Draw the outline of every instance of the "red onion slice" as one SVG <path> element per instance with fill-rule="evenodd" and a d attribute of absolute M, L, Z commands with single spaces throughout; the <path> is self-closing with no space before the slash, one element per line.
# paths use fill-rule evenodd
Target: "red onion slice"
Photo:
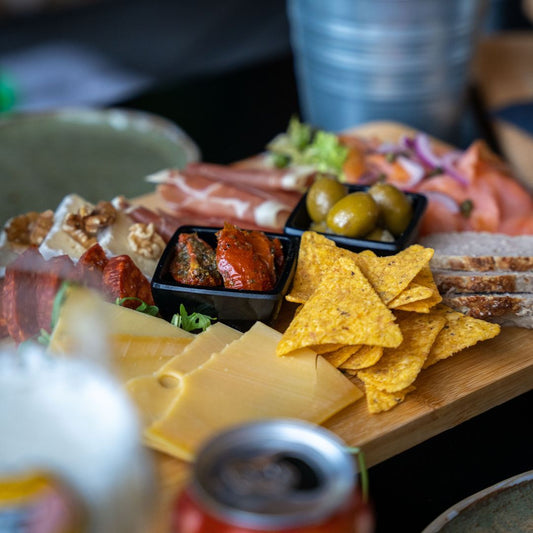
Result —
<path fill-rule="evenodd" d="M 415 136 L 413 146 L 414 151 L 417 156 L 422 162 L 424 164 L 434 169 L 434 168 L 441 167 L 442 163 L 441 158 L 436 155 L 433 151 L 431 145 L 429 137 L 425 134 L 420 133 Z"/>
<path fill-rule="evenodd" d="M 449 211 L 453 214 L 458 214 L 460 211 L 460 207 L 458 203 L 454 199 L 448 195 L 444 193 L 436 191 L 424 191 L 423 194 L 427 196 L 429 200 L 433 200 L 441 204 Z"/>
<path fill-rule="evenodd" d="M 411 160 L 404 156 L 399 156 L 396 160 L 402 167 L 406 171 L 409 176 L 409 181 L 403 186 L 407 188 L 417 185 L 424 177 L 425 175 L 425 170 L 423 166 L 415 161 Z"/>
<path fill-rule="evenodd" d="M 450 151 L 442 156 L 441 161 L 441 165 L 446 174 L 453 178 L 459 183 L 464 186 L 468 186 L 468 182 L 464 176 L 457 170 L 456 163 L 459 158 L 462 154 L 458 151 Z"/>

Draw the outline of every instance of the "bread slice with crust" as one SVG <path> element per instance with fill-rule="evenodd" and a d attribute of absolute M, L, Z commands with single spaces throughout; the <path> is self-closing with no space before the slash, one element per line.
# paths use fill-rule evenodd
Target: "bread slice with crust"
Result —
<path fill-rule="evenodd" d="M 436 283 L 441 294 L 454 293 L 524 293 L 533 292 L 533 271 L 522 272 L 506 271 L 489 271 L 485 272 L 438 269 L 432 269 L 433 276 Z"/>
<path fill-rule="evenodd" d="M 426 247 L 433 248 L 435 252 L 431 262 L 432 269 L 447 269 L 461 271 L 475 271 L 479 272 L 500 271 L 511 271 L 520 272 L 533 271 L 533 235 L 512 236 L 503 234 L 484 232 L 448 232 L 428 235 L 420 240 L 420 244 Z"/>
<path fill-rule="evenodd" d="M 533 328 L 533 293 L 466 293 L 464 294 L 454 293 L 443 295 L 443 303 L 456 310 L 470 316 L 499 324 L 503 326 L 514 326 L 528 328 Z"/>

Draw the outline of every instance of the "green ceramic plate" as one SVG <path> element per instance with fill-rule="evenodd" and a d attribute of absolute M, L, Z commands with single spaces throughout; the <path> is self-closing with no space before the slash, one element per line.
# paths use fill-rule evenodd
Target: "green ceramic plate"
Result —
<path fill-rule="evenodd" d="M 481 491 L 463 500 L 446 511 L 424 529 L 423 533 L 465 533 L 510 532 L 519 533 L 533 530 L 533 471 L 529 471 L 506 480 Z"/>
<path fill-rule="evenodd" d="M 66 194 L 74 192 L 93 202 L 110 199 L 119 194 L 132 197 L 153 191 L 155 187 L 143 180 L 148 174 L 170 167 L 183 167 L 187 162 L 199 159 L 199 150 L 191 139 L 175 124 L 158 116 L 131 110 L 114 108 L 105 110 L 89 109 L 68 109 L 45 113 L 27 113 L 13 114 L 0 118 L 0 224 L 12 216 L 31 210 L 54 209 Z"/>

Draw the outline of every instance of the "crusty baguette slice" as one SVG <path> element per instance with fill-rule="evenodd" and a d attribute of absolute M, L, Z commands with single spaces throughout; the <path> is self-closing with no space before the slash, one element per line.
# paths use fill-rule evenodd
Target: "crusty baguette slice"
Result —
<path fill-rule="evenodd" d="M 475 271 L 466 271 L 442 269 L 432 269 L 433 276 L 440 293 L 444 294 L 452 292 L 457 293 L 522 293 L 533 292 L 533 271 L 522 272 L 510 271 L 489 271 L 485 272 Z"/>
<path fill-rule="evenodd" d="M 433 248 L 435 252 L 431 262 L 432 269 L 446 269 L 483 272 L 492 271 L 517 271 L 521 272 L 533 270 L 533 235 L 514 236 L 485 232 L 450 232 L 431 234 L 421 239 L 420 244 L 427 247 Z"/>
<path fill-rule="evenodd" d="M 500 324 L 506 326 L 515 326 L 533 329 L 533 293 L 503 293 L 501 294 L 491 293 L 463 294 L 451 293 L 443 295 L 443 303 L 456 310 L 473 317 L 482 319 Z"/>

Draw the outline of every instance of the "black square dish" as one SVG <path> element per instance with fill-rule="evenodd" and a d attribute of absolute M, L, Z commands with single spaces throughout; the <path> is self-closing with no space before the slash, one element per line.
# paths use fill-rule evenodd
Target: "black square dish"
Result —
<path fill-rule="evenodd" d="M 284 257 L 284 264 L 272 291 L 256 291 L 232 289 L 223 287 L 204 287 L 181 284 L 174 279 L 169 270 L 176 253 L 176 247 L 181 233 L 195 233 L 215 249 L 217 244 L 216 234 L 220 228 L 189 226 L 182 226 L 174 234 L 168 243 L 155 270 L 151 283 L 153 298 L 163 318 L 170 320 L 173 314 L 178 313 L 180 304 L 184 305 L 188 313 L 198 312 L 217 318 L 217 320 L 243 331 L 249 328 L 256 320 L 268 323 L 276 318 L 295 271 L 299 242 L 298 238 L 276 233 L 264 233 L 270 238 L 278 238 L 282 246 Z"/>
<path fill-rule="evenodd" d="M 422 216 L 427 206 L 427 200 L 425 196 L 420 194 L 407 192 L 404 194 L 410 199 L 413 209 L 412 217 L 405 231 L 392 242 L 375 241 L 363 238 L 352 238 L 334 234 L 335 233 L 325 233 L 319 232 L 335 242 L 339 246 L 357 252 L 369 249 L 379 256 L 393 255 L 412 244 L 416 242 L 417 237 Z M 284 233 L 287 235 L 300 237 L 304 232 L 309 230 L 312 221 L 307 211 L 306 204 L 306 195 L 304 195 L 289 216 L 284 228 Z M 368 190 L 369 186 L 353 185 L 347 185 L 348 193 Z"/>

